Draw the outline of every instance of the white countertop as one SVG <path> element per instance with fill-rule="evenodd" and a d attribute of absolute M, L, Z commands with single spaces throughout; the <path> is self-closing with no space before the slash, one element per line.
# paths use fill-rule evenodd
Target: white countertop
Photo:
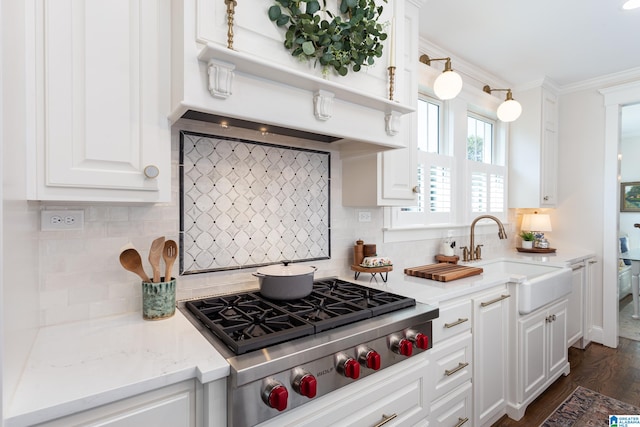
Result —
<path fill-rule="evenodd" d="M 139 313 L 108 317 L 90 321 L 53 326 L 40 329 L 16 391 L 5 411 L 5 427 L 26 426 L 85 410 L 196 377 L 203 384 L 229 375 L 229 367 L 226 361 L 177 309 L 176 314 L 167 320 L 145 321 Z"/>
<path fill-rule="evenodd" d="M 157 321 L 146 321 L 137 313 L 43 328 L 39 331 L 17 389 L 4 413 L 6 427 L 26 426 L 89 409 L 182 381 L 195 378 L 204 383 L 226 377 L 230 371 L 226 361 L 187 319 L 177 310 L 173 318 Z M 488 268 L 483 274 L 448 282 L 441 282 L 406 276 L 400 271 L 390 271 L 386 284 L 378 275 L 376 280 L 364 272 L 356 281 L 353 275 L 342 277 L 352 282 L 414 298 L 420 302 L 436 305 L 440 302 L 499 285 L 510 277 L 507 273 L 492 272 Z M 567 265 L 591 257 L 592 253 L 581 251 L 563 251 L 557 254 L 522 254 L 514 250 L 486 261 L 502 259 L 521 260 Z M 482 266 L 478 262 L 465 264 Z"/>

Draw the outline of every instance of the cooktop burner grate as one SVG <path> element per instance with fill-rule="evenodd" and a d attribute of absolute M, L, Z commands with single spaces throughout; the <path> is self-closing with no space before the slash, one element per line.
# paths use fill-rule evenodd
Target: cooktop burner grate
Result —
<path fill-rule="evenodd" d="M 248 292 L 217 297 L 212 297 L 186 302 L 186 306 L 194 315 L 203 324 L 227 345 L 236 354 L 241 354 L 366 319 L 386 313 L 415 305 L 414 299 L 366 287 L 337 279 L 322 279 L 314 282 L 312 294 L 304 298 L 287 301 L 270 300 L 263 297 L 257 292 Z"/>

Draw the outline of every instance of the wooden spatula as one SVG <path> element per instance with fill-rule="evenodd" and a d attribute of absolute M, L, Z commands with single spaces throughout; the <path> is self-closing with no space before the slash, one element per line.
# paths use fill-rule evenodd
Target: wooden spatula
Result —
<path fill-rule="evenodd" d="M 139 276 L 145 282 L 151 281 L 143 269 L 141 257 L 137 250 L 132 248 L 130 248 L 121 252 L 120 257 L 120 261 L 123 267 L 127 270 L 133 272 Z"/>
<path fill-rule="evenodd" d="M 178 250 L 176 242 L 172 240 L 167 240 L 164 244 L 163 257 L 165 264 L 165 274 L 164 278 L 165 282 L 169 282 L 171 279 L 171 274 L 174 263 L 177 257 Z"/>
<path fill-rule="evenodd" d="M 161 259 L 164 247 L 165 237 L 163 236 L 158 238 L 153 241 L 151 246 L 148 258 L 153 270 L 153 282 L 158 283 L 160 280 L 160 259 Z"/>

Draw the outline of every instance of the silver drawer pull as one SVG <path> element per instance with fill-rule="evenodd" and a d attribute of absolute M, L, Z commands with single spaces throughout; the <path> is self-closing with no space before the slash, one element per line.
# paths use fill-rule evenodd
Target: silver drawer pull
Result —
<path fill-rule="evenodd" d="M 469 365 L 468 361 L 464 363 L 460 362 L 457 367 L 450 370 L 445 370 L 445 374 L 446 376 L 450 376 L 463 369 Z"/>
<path fill-rule="evenodd" d="M 388 416 L 384 414 L 382 416 L 383 420 L 374 426 L 375 427 L 380 427 L 384 425 L 397 417 L 397 414 L 394 413 L 394 414 Z"/>
<path fill-rule="evenodd" d="M 444 326 L 446 328 L 451 328 L 458 325 L 468 321 L 470 319 L 466 318 L 460 318 L 456 321 L 451 323 L 445 323 Z"/>
<path fill-rule="evenodd" d="M 459 417 L 458 419 L 458 423 L 453 427 L 460 427 L 469 421 L 469 419 L 468 417 L 462 418 Z"/>
<path fill-rule="evenodd" d="M 479 305 L 482 307 L 485 307 L 493 304 L 503 300 L 510 297 L 510 295 L 501 295 L 501 296 L 487 302 L 483 302 Z"/>

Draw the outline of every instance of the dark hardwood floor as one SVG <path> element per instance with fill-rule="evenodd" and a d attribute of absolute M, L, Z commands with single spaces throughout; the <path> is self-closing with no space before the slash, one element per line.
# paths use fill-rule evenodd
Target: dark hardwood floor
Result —
<path fill-rule="evenodd" d="M 529 405 L 523 418 L 517 422 L 505 416 L 491 427 L 525 426 L 538 426 L 574 391 L 577 386 L 582 386 L 619 400 L 640 407 L 640 342 L 627 339 L 620 337 L 618 349 L 614 349 L 597 344 L 591 344 L 584 350 L 569 348 L 569 359 L 571 367 L 570 375 L 561 377 L 548 388 L 545 392 Z"/>

